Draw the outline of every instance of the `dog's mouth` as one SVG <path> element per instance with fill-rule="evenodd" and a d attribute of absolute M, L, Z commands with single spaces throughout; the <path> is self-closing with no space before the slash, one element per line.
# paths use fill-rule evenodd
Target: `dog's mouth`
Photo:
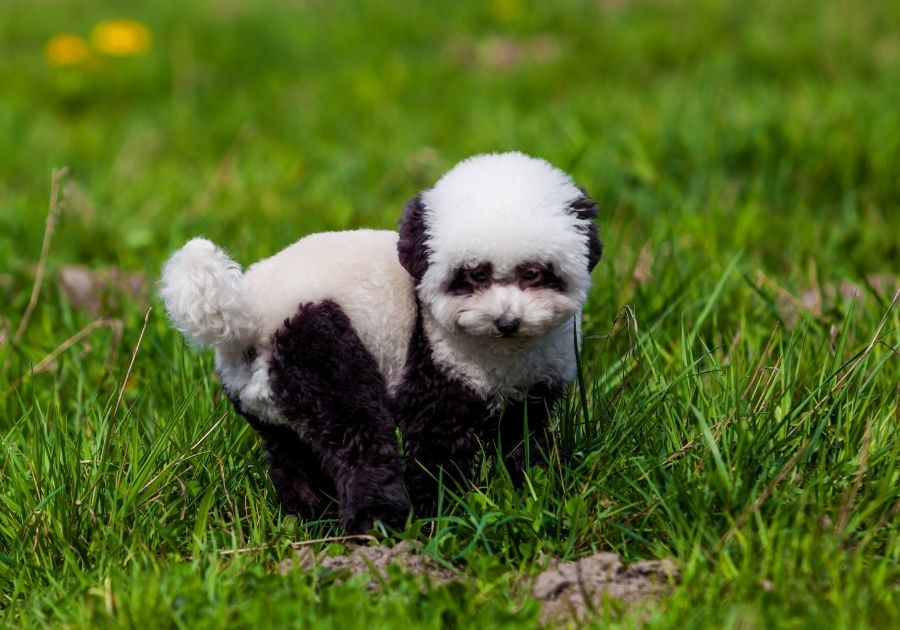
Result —
<path fill-rule="evenodd" d="M 457 333 L 463 334 L 471 338 L 488 340 L 508 344 L 515 344 L 515 342 L 525 342 L 542 335 L 545 331 L 540 327 L 533 326 L 518 318 L 502 317 L 491 321 L 463 322 L 460 316 L 466 311 L 461 311 L 453 320 L 453 327 Z"/>
<path fill-rule="evenodd" d="M 502 314 L 489 315 L 476 309 L 462 307 L 442 322 L 449 331 L 470 339 L 475 343 L 481 343 L 509 348 L 519 347 L 545 335 L 562 322 L 558 313 L 546 313 L 539 317 L 533 316 L 525 316 L 507 311 Z"/>
<path fill-rule="evenodd" d="M 516 347 L 527 343 L 542 335 L 536 331 L 526 330 L 509 331 L 503 332 L 495 329 L 486 333 L 482 332 L 469 332 L 470 337 L 480 337 L 505 347 Z"/>

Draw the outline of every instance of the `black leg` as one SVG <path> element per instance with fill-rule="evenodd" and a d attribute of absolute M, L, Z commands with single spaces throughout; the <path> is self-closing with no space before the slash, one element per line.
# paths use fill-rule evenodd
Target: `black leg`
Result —
<path fill-rule="evenodd" d="M 333 479 L 324 471 L 319 457 L 308 444 L 304 443 L 292 428 L 250 421 L 260 436 L 269 464 L 269 475 L 281 504 L 287 513 L 296 514 L 306 519 L 311 519 L 336 516 L 333 511 L 333 498 L 337 496 Z"/>
<path fill-rule="evenodd" d="M 334 480 L 338 498 L 341 525 L 350 533 L 365 532 L 377 519 L 394 528 L 402 527 L 409 512 L 408 501 L 404 490 L 393 420 L 388 410 L 385 384 L 373 358 L 360 341 L 347 317 L 336 303 L 326 302 L 303 305 L 275 336 L 270 376 L 274 400 L 283 415 L 318 455 L 325 470 Z"/>
<path fill-rule="evenodd" d="M 406 485 L 417 516 L 422 517 L 432 516 L 436 512 L 439 486 L 439 480 L 448 486 L 451 482 L 469 479 L 475 456 L 480 444 L 482 422 L 472 423 L 472 419 L 481 419 L 485 415 L 484 404 L 479 404 L 469 411 L 456 408 L 457 414 L 447 413 L 447 410 L 426 406 L 423 413 L 410 413 L 405 416 L 402 428 L 408 447 L 406 470 Z"/>
<path fill-rule="evenodd" d="M 436 510 L 440 478 L 445 482 L 469 479 L 475 455 L 486 432 L 492 425 L 492 414 L 485 399 L 462 382 L 450 377 L 434 363 L 429 343 L 425 335 L 421 318 L 419 318 L 409 348 L 406 364 L 406 377 L 392 404 L 406 444 L 406 484 L 416 515 L 420 517 L 432 516 Z"/>
<path fill-rule="evenodd" d="M 333 480 L 323 469 L 319 458 L 309 445 L 302 441 L 294 429 L 289 427 L 274 425 L 263 421 L 254 414 L 245 411 L 237 398 L 225 390 L 227 396 L 238 413 L 243 416 L 260 437 L 268 463 L 268 472 L 280 503 L 286 512 L 310 519 L 331 516 L 332 499 L 336 496 Z"/>
<path fill-rule="evenodd" d="M 512 481 L 517 485 L 522 483 L 526 464 L 544 463 L 544 457 L 549 455 L 549 440 L 548 427 L 549 419 L 556 396 L 544 394 L 540 392 L 519 401 L 512 401 L 506 407 L 499 421 L 496 435 L 497 439 L 498 457 L 502 457 Z"/>

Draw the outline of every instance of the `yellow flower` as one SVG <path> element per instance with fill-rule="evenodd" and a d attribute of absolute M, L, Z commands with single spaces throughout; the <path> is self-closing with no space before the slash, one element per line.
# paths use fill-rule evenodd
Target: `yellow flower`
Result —
<path fill-rule="evenodd" d="M 148 28 L 140 22 L 132 20 L 106 20 L 98 23 L 92 30 L 90 34 L 90 40 L 92 45 L 96 50 L 105 55 L 122 57 L 142 54 L 149 49 L 152 37 Z"/>
<path fill-rule="evenodd" d="M 51 65 L 65 67 L 74 66 L 84 62 L 87 58 L 89 53 L 87 45 L 83 39 L 79 36 L 67 33 L 62 33 L 51 38 L 44 47 L 44 53 L 47 60 Z"/>
<path fill-rule="evenodd" d="M 525 9 L 521 0 L 493 0 L 490 4 L 490 11 L 492 15 L 498 22 L 509 23 L 518 21 L 524 13 Z"/>

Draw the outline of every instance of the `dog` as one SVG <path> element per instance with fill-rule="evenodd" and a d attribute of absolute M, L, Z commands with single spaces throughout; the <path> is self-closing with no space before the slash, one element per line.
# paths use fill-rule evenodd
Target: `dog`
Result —
<path fill-rule="evenodd" d="M 350 533 L 367 531 L 376 521 L 401 529 L 412 510 L 418 517 L 434 514 L 440 479 L 466 479 L 482 444 L 496 445 L 514 481 L 521 479 L 529 454 L 546 452 L 548 423 L 553 406 L 576 376 L 581 314 L 603 247 L 594 221 L 598 206 L 563 172 L 541 159 L 510 152 L 475 156 L 458 163 L 435 184 L 406 203 L 397 232 L 364 230 L 312 234 L 243 271 L 225 252 L 206 239 L 196 238 L 174 253 L 164 266 L 159 292 L 172 323 L 194 344 L 215 349 L 216 365 L 225 394 L 259 434 L 267 454 L 271 481 L 285 510 L 309 519 L 324 515 L 336 496 L 340 526 Z M 396 427 L 400 428 L 405 457 L 398 446 Z"/>

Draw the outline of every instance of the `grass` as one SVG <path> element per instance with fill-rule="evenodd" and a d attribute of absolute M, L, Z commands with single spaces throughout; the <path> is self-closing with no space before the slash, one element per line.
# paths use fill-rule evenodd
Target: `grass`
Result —
<path fill-rule="evenodd" d="M 59 31 L 86 35 L 96 21 L 121 16 L 116 4 L 11 0 L 0 7 L 0 396 L 0 623 L 15 627 L 209 627 L 232 626 L 415 627 L 537 625 L 540 609 L 521 583 L 552 555 L 568 559 L 611 548 L 628 560 L 672 556 L 684 574 L 670 598 L 630 610 L 612 606 L 593 617 L 603 627 L 898 627 L 900 618 L 900 314 L 895 295 L 900 259 L 900 8 L 895 2 L 565 2 L 411 3 L 402 10 L 384 2 L 139 2 L 128 10 L 155 35 L 150 53 L 127 59 L 95 59 L 70 70 L 47 66 L 41 46 Z M 73 306 L 58 289 L 58 270 L 67 264 L 138 271 L 153 281 L 168 253 L 192 235 L 205 234 L 248 263 L 316 230 L 394 226 L 403 202 L 467 154 L 514 148 L 541 155 L 568 171 L 600 201 L 605 252 L 586 311 L 582 377 L 560 411 L 560 437 L 576 451 L 571 468 L 532 471 L 528 488 L 518 492 L 487 467 L 467 494 L 445 497 L 445 515 L 399 534 L 472 577 L 468 583 L 437 586 L 404 574 L 379 594 L 366 591 L 366 579 L 276 570 L 293 543 L 337 534 L 333 522 L 303 522 L 279 512 L 253 433 L 230 409 L 217 386 L 210 356 L 189 350 L 168 326 L 157 303 L 118 297 L 99 316 Z M 38 271 L 52 170 L 65 165 L 59 213 L 32 314 L 17 340 Z"/>

